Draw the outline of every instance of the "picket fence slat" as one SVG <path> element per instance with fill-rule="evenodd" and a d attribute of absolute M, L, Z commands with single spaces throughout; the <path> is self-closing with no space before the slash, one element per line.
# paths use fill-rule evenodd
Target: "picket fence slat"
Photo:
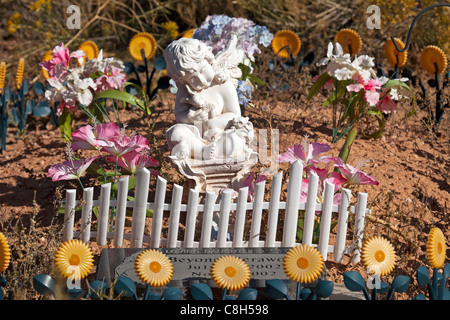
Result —
<path fill-rule="evenodd" d="M 316 208 L 317 197 L 319 178 L 317 174 L 311 171 L 309 178 L 309 182 L 308 186 L 305 213 L 304 221 L 303 238 L 302 244 L 309 245 L 313 244 L 313 238 L 314 224 Z"/>
<path fill-rule="evenodd" d="M 126 213 L 127 205 L 127 201 L 129 181 L 129 176 L 120 179 L 118 185 L 117 201 L 115 217 L 114 228 L 114 246 L 118 247 L 122 246 L 123 242 L 123 238 L 125 222 Z"/>
<path fill-rule="evenodd" d="M 83 196 L 84 202 L 82 206 L 81 225 L 81 231 L 80 240 L 84 242 L 88 242 L 90 238 L 91 226 L 92 214 L 93 202 L 94 188 L 92 187 L 88 187 L 90 188 L 86 188 L 83 192 Z"/>
<path fill-rule="evenodd" d="M 286 210 L 284 222 L 282 247 L 291 247 L 295 245 L 295 241 L 297 230 L 299 203 L 302 181 L 303 164 L 298 161 L 291 165 L 291 167 L 288 185 L 286 205 Z"/>
<path fill-rule="evenodd" d="M 303 180 L 303 164 L 297 161 L 291 165 L 288 184 L 286 201 L 280 201 L 283 176 L 283 172 L 279 172 L 273 176 L 270 188 L 270 201 L 264 201 L 266 181 L 256 183 L 253 198 L 249 200 L 249 187 L 239 188 L 237 200 L 233 200 L 234 189 L 223 189 L 219 196 L 212 192 L 206 192 L 203 203 L 199 203 L 200 192 L 190 188 L 187 203 L 182 203 L 184 187 L 174 184 L 170 203 L 165 203 L 167 181 L 159 176 L 157 180 L 154 201 L 148 202 L 150 179 L 150 172 L 145 168 L 138 171 L 137 175 L 133 201 L 129 201 L 129 177 L 119 179 L 116 200 L 111 200 L 111 183 L 103 184 L 100 188 L 100 198 L 94 201 L 94 188 L 86 188 L 83 192 L 83 201 L 76 199 L 76 190 L 70 189 L 66 191 L 63 239 L 68 240 L 78 236 L 84 243 L 96 239 L 99 245 L 105 245 L 108 239 L 112 239 L 115 247 L 122 247 L 125 239 L 131 248 L 141 248 L 145 245 L 152 248 L 165 247 L 205 248 L 210 247 L 290 247 L 301 244 L 297 238 L 297 226 L 300 210 L 303 217 L 303 238 L 301 243 L 317 247 L 326 261 L 329 252 L 334 253 L 334 261 L 342 261 L 345 254 L 351 254 L 353 263 L 360 262 L 360 251 L 364 234 L 365 217 L 370 211 L 367 207 L 367 193 L 358 193 L 355 207 L 351 205 L 351 191 L 345 188 L 341 190 L 341 199 L 339 204 L 334 204 L 335 185 L 327 181 L 323 187 L 323 203 L 316 203 L 320 180 L 317 174 L 310 172 L 306 202 L 300 202 L 300 198 Z M 331 224 L 333 213 L 338 215 L 334 246 L 330 244 Z M 76 206 L 81 203 L 80 231 L 74 231 Z M 132 209 L 131 233 L 125 232 L 126 209 Z M 317 223 L 316 212 L 321 211 L 318 244 L 314 240 L 314 228 Z M 149 209 L 153 211 L 150 235 L 144 234 Z M 348 240 L 349 214 L 354 214 L 353 238 Z M 92 230 L 92 214 L 94 207 L 98 207 L 97 230 Z M 167 237 L 161 236 L 165 212 L 168 212 L 168 228 Z M 180 234 L 180 220 L 183 213 L 185 220 L 184 234 Z M 263 231 L 261 221 L 268 221 Z M 280 210 L 284 210 L 284 217 L 280 220 Z M 280 224 L 283 219 L 284 223 L 280 232 Z M 249 232 L 244 231 L 249 227 Z"/>
<path fill-rule="evenodd" d="M 167 246 L 170 248 L 174 248 L 176 247 L 179 228 L 180 215 L 183 189 L 181 186 L 175 184 L 174 187 L 171 201 L 170 216 L 168 235 L 168 241 Z"/>
<path fill-rule="evenodd" d="M 141 248 L 143 243 L 143 236 L 144 232 L 146 215 L 148 194 L 150 179 L 150 172 L 147 170 L 140 170 L 136 178 L 136 185 L 134 205 L 132 216 L 131 247 L 137 248 Z"/>

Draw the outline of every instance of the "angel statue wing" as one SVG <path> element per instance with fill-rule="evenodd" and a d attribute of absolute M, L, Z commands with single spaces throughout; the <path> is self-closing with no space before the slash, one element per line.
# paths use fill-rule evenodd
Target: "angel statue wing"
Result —
<path fill-rule="evenodd" d="M 238 80 L 242 75 L 241 69 L 237 66 L 244 60 L 245 54 L 243 50 L 237 47 L 237 39 L 236 35 L 232 35 L 230 40 L 226 49 L 216 54 L 214 67 L 218 75 L 218 81 L 224 82 L 230 79 L 237 88 L 238 85 Z"/>

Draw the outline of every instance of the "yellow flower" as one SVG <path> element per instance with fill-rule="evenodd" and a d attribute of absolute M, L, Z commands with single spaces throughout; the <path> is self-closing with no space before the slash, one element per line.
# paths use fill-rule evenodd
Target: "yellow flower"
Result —
<path fill-rule="evenodd" d="M 156 41 L 152 35 L 148 33 L 137 33 L 131 40 L 129 44 L 129 51 L 132 58 L 139 61 L 143 60 L 141 53 L 141 49 L 144 49 L 146 60 L 150 59 L 154 55 L 156 51 Z"/>
<path fill-rule="evenodd" d="M 0 65 L 0 94 L 4 93 L 3 92 L 5 82 L 6 66 L 5 62 L 1 62 Z"/>
<path fill-rule="evenodd" d="M 402 52 L 397 51 L 392 40 L 389 38 L 386 42 L 385 44 L 384 51 L 385 56 L 389 63 L 390 64 L 395 67 L 396 65 L 399 69 L 400 68 L 404 66 L 407 60 L 407 50 L 406 50 Z M 405 46 L 403 42 L 400 39 L 394 38 L 395 42 L 401 51 Z"/>
<path fill-rule="evenodd" d="M 45 5 L 49 8 L 51 8 L 51 0 L 36 0 L 35 2 L 29 5 L 29 9 L 32 11 L 39 11 L 43 5 Z"/>
<path fill-rule="evenodd" d="M 427 252 L 428 258 L 430 263 L 433 268 L 441 268 L 444 264 L 446 256 L 446 248 L 445 239 L 444 235 L 440 229 L 435 227 L 436 228 L 432 228 L 429 234 L 427 244 Z"/>
<path fill-rule="evenodd" d="M 188 38 L 192 38 L 193 35 L 195 31 L 195 28 L 194 28 L 187 30 L 183 35 L 183 37 Z"/>
<path fill-rule="evenodd" d="M 20 22 L 22 17 L 20 13 L 14 13 L 8 20 L 7 22 L 8 32 L 11 34 L 17 31 L 18 25 Z"/>
<path fill-rule="evenodd" d="M 52 50 L 48 50 L 43 57 L 42 61 L 50 61 L 48 60 L 52 59 Z M 44 78 L 45 79 L 51 78 L 50 77 L 48 72 L 49 71 L 45 69 L 41 67 L 41 73 Z"/>
<path fill-rule="evenodd" d="M 250 270 L 247 264 L 241 259 L 237 257 L 233 256 L 223 256 L 216 259 L 213 263 L 210 270 L 210 274 L 213 281 L 222 289 L 226 288 L 227 290 L 234 291 L 240 290 L 246 286 L 250 280 L 251 274 Z"/>
<path fill-rule="evenodd" d="M 20 89 L 22 85 L 24 69 L 24 58 L 20 58 L 17 68 L 16 76 L 15 81 L 15 85 L 17 90 L 21 90 Z"/>
<path fill-rule="evenodd" d="M 284 259 L 283 266 L 285 272 L 290 279 L 297 282 L 306 283 L 310 283 L 317 279 L 323 271 L 324 263 L 323 257 L 317 249 L 311 246 L 307 245 L 300 245 L 291 248 L 286 254 Z"/>
<path fill-rule="evenodd" d="M 160 287 L 165 285 L 171 280 L 173 273 L 173 267 L 171 262 L 169 258 L 163 253 L 157 250 L 152 249 L 148 249 L 140 253 L 137 257 L 135 261 L 135 270 L 140 279 L 146 284 L 149 284 L 154 287 Z"/>
<path fill-rule="evenodd" d="M 84 42 L 79 46 L 78 50 L 81 50 L 85 52 L 85 56 L 83 58 L 83 65 L 86 61 L 86 57 L 89 61 L 90 60 L 97 58 L 99 51 L 99 50 L 96 44 L 92 41 L 88 41 L 90 40 Z"/>
<path fill-rule="evenodd" d="M 361 252 L 362 261 L 365 266 L 371 273 L 376 274 L 380 276 L 384 276 L 390 273 L 394 268 L 396 259 L 395 255 L 395 251 L 392 245 L 389 241 L 382 237 L 374 236 L 364 242 Z"/>
<path fill-rule="evenodd" d="M 8 267 L 10 262 L 11 254 L 10 248 L 6 238 L 3 233 L 0 233 L 0 272 L 1 272 L 5 271 Z"/>
<path fill-rule="evenodd" d="M 80 280 L 88 275 L 93 266 L 93 254 L 91 250 L 88 245 L 80 240 L 73 239 L 64 242 L 60 245 L 55 255 L 55 264 L 59 272 L 66 278 L 72 277 L 73 280 Z"/>
<path fill-rule="evenodd" d="M 176 39 L 177 38 L 179 34 L 178 30 L 178 26 L 176 22 L 172 21 L 167 21 L 169 22 L 162 23 L 162 25 L 170 35 L 172 39 Z"/>
<path fill-rule="evenodd" d="M 438 47 L 433 45 L 429 45 L 422 50 L 420 57 L 420 62 L 423 69 L 429 73 L 433 75 L 437 72 L 437 74 L 440 74 L 446 70 L 447 66 L 447 58 L 445 54 L 442 49 Z"/>
<path fill-rule="evenodd" d="M 355 31 L 351 29 L 342 29 L 336 34 L 335 38 L 335 42 L 337 42 L 342 46 L 344 53 L 344 54 L 348 53 L 352 55 L 352 56 L 357 54 L 361 51 L 362 45 L 362 40 L 358 33 Z"/>
<path fill-rule="evenodd" d="M 300 50 L 301 46 L 301 42 L 297 34 L 292 31 L 288 30 L 281 30 L 276 33 L 273 38 L 272 43 L 272 47 L 273 51 L 283 58 L 288 58 L 291 50 L 292 55 L 297 55 Z M 289 48 L 285 47 L 288 46 Z M 290 47 L 290 52 L 289 50 Z"/>

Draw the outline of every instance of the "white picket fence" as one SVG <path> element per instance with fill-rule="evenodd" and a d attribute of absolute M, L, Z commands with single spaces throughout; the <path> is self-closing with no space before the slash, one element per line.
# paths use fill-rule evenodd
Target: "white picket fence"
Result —
<path fill-rule="evenodd" d="M 291 247 L 297 245 L 296 236 L 299 210 L 304 210 L 305 214 L 302 244 L 316 246 L 326 261 L 329 253 L 334 252 L 334 261 L 341 262 L 345 254 L 350 254 L 354 263 L 360 262 L 360 250 L 364 233 L 365 217 L 370 211 L 367 207 L 367 193 L 358 193 L 356 206 L 350 206 L 351 198 L 351 191 L 343 188 L 340 205 L 333 205 L 334 185 L 326 182 L 323 195 L 323 203 L 317 203 L 319 177 L 312 172 L 309 177 L 308 195 L 306 203 L 299 203 L 302 179 L 303 167 L 300 162 L 294 162 L 290 168 L 286 202 L 280 201 L 283 172 L 279 172 L 273 176 L 270 192 L 270 202 L 264 201 L 265 181 L 256 184 L 253 201 L 248 202 L 248 187 L 240 188 L 236 203 L 232 201 L 233 190 L 225 189 L 216 204 L 217 196 L 214 192 L 206 192 L 204 204 L 199 203 L 199 192 L 191 189 L 187 204 L 182 203 L 183 188 L 175 184 L 173 188 L 171 202 L 165 203 L 167 181 L 161 177 L 157 178 L 154 202 L 148 202 L 150 173 L 145 167 L 137 173 L 134 197 L 134 201 L 127 201 L 129 177 L 120 178 L 116 199 L 111 201 L 111 183 L 101 185 L 99 200 L 93 200 L 94 188 L 85 188 L 82 202 L 76 199 L 76 189 L 66 190 L 63 238 L 69 240 L 76 237 L 87 243 L 93 239 L 101 246 L 107 244 L 108 239 L 113 239 L 114 247 L 122 247 L 125 239 L 129 240 L 132 248 L 148 247 L 152 248 L 167 247 L 201 248 L 214 247 Z M 313 236 L 315 211 L 322 211 L 318 245 L 313 244 Z M 338 214 L 334 246 L 330 244 L 330 229 L 333 212 Z M 131 233 L 126 233 L 124 228 L 127 207 L 132 209 Z M 91 230 L 92 207 L 98 206 L 97 231 Z M 179 225 L 181 212 L 186 212 L 184 236 L 179 240 Z M 81 217 L 79 230 L 75 232 L 75 207 L 81 204 Z M 353 239 L 347 239 L 349 214 L 354 214 Z M 167 237 L 163 239 L 162 234 L 163 218 L 165 213 L 169 216 Z M 212 238 L 213 217 L 218 211 L 217 236 Z M 116 209 L 112 231 L 108 231 L 110 224 L 110 211 L 112 207 Z M 144 235 L 146 219 L 152 219 L 150 235 Z M 267 230 L 261 230 L 262 215 L 267 214 Z M 282 239 L 277 239 L 277 230 L 282 222 Z M 230 213 L 235 212 L 234 226 L 229 224 Z M 147 209 L 153 209 L 153 218 L 146 217 Z M 251 220 L 250 229 L 245 232 L 246 221 Z M 196 222 L 200 217 L 198 213 L 202 213 L 202 221 Z M 284 219 L 279 213 L 284 210 Z M 196 225 L 202 227 L 196 232 Z M 199 240 L 194 238 L 198 232 Z M 244 240 L 244 234 L 249 235 Z"/>

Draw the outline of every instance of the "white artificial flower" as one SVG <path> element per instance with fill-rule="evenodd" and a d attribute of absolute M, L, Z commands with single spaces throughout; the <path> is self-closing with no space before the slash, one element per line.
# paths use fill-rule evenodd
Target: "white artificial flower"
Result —
<path fill-rule="evenodd" d="M 45 95 L 46 99 L 53 103 L 60 100 L 66 89 L 63 85 L 58 79 L 54 78 L 50 78 L 46 81 L 51 85 L 49 86 L 53 87 L 45 91 Z"/>

